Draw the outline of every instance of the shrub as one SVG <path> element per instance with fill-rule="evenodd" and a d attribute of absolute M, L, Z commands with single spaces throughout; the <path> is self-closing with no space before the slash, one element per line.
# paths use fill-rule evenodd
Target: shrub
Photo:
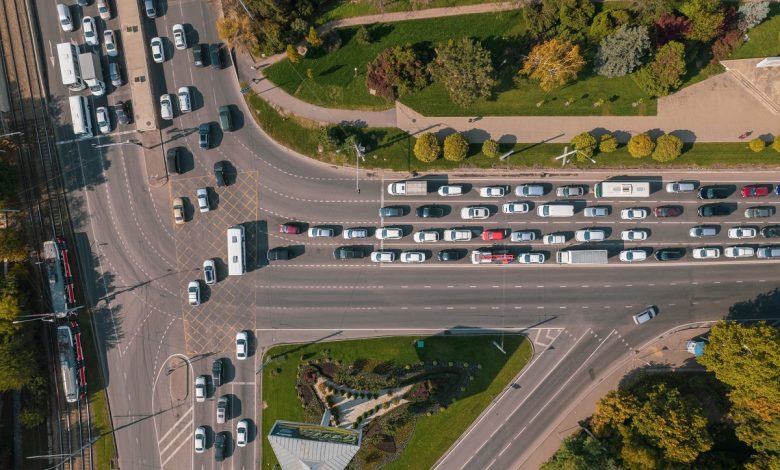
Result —
<path fill-rule="evenodd" d="M 461 133 L 454 133 L 449 135 L 444 139 L 443 150 L 443 155 L 446 160 L 458 162 L 463 160 L 467 155 L 469 147 L 469 143 Z"/>
<path fill-rule="evenodd" d="M 500 153 L 499 144 L 495 140 L 489 139 L 484 141 L 481 150 L 484 155 L 490 158 L 494 158 L 498 157 Z"/>
<path fill-rule="evenodd" d="M 641 133 L 631 137 L 628 143 L 628 150 L 632 157 L 637 158 L 643 158 L 649 156 L 653 151 L 655 145 L 651 137 L 645 133 Z"/>
<path fill-rule="evenodd" d="M 624 76 L 634 71 L 641 65 L 651 46 L 647 27 L 641 26 L 630 28 L 623 26 L 614 33 L 601 40 L 595 59 L 595 70 L 597 74 L 609 77 Z"/>
<path fill-rule="evenodd" d="M 775 151 L 780 152 L 780 135 L 776 136 L 775 137 L 771 146 Z"/>
<path fill-rule="evenodd" d="M 356 41 L 363 45 L 369 45 L 372 41 L 372 37 L 370 32 L 366 26 L 362 25 L 357 29 L 355 36 Z"/>
<path fill-rule="evenodd" d="M 661 162 L 666 162 L 676 160 L 682 153 L 683 142 L 676 136 L 670 134 L 666 134 L 659 137 L 657 140 L 655 148 L 652 154 L 652 159 Z"/>
<path fill-rule="evenodd" d="M 313 26 L 311 26 L 306 37 L 306 41 L 313 47 L 317 47 L 321 45 L 322 41 Z"/>
<path fill-rule="evenodd" d="M 744 32 L 760 24 L 769 14 L 769 0 L 765 0 L 763 1 L 752 1 L 744 3 L 740 6 L 737 13 L 738 19 L 738 26 L 739 30 Z"/>
<path fill-rule="evenodd" d="M 757 153 L 763 151 L 766 146 L 766 144 L 763 140 L 759 138 L 755 138 L 749 142 L 749 147 L 752 151 Z"/>
<path fill-rule="evenodd" d="M 597 142 L 595 138 L 588 132 L 582 132 L 574 137 L 571 142 L 575 149 L 581 152 L 588 157 L 592 157 L 594 154 L 597 146 Z M 578 160 L 582 155 L 578 154 Z"/>
<path fill-rule="evenodd" d="M 414 148 L 414 153 L 417 159 L 423 162 L 429 163 L 434 161 L 439 157 L 441 150 L 437 137 L 431 133 L 424 133 L 416 140 Z"/>
<path fill-rule="evenodd" d="M 720 0 L 689 0 L 681 5 L 679 9 L 691 22 L 690 28 L 687 34 L 687 38 L 694 41 L 708 42 L 720 34 L 722 30 L 724 22 L 726 16 L 721 4 Z"/>
<path fill-rule="evenodd" d="M 633 0 L 630 9 L 634 12 L 638 24 L 651 25 L 657 21 L 657 20 L 673 11 L 672 4 L 669 0 Z"/>
<path fill-rule="evenodd" d="M 618 142 L 615 136 L 609 133 L 606 133 L 600 136 L 599 149 L 601 152 L 608 153 L 614 152 L 618 147 Z"/>
<path fill-rule="evenodd" d="M 683 44 L 676 41 L 670 41 L 658 50 L 655 55 L 653 62 L 642 68 L 638 73 L 633 76 L 637 84 L 650 96 L 663 96 L 667 95 L 682 84 L 682 78 L 686 71 L 686 67 L 684 55 L 685 53 Z"/>
<path fill-rule="evenodd" d="M 390 47 L 384 50 L 372 61 L 367 65 L 366 86 L 376 91 L 376 94 L 390 100 L 395 100 L 397 96 L 421 89 L 429 83 L 429 76 L 422 59 L 417 54 L 411 45 Z"/>
<path fill-rule="evenodd" d="M 625 10 L 616 9 L 603 11 L 595 16 L 589 30 L 590 37 L 594 39 L 599 40 L 611 34 L 620 27 L 629 23 L 631 18 L 629 12 Z"/>
<path fill-rule="evenodd" d="M 711 48 L 712 58 L 712 62 L 716 63 L 727 58 L 735 48 L 742 43 L 742 39 L 743 33 L 737 30 L 730 30 L 721 36 L 713 43 Z"/>
<path fill-rule="evenodd" d="M 560 22 L 558 30 L 560 36 L 571 39 L 581 39 L 586 31 L 595 13 L 595 5 L 589 0 L 561 0 L 559 3 L 559 18 Z"/>
<path fill-rule="evenodd" d="M 671 14 L 667 14 L 658 19 L 655 23 L 657 34 L 657 41 L 660 46 L 674 40 L 680 40 L 686 36 L 690 28 L 690 22 L 688 19 Z"/>
<path fill-rule="evenodd" d="M 301 56 L 298 52 L 295 46 L 291 44 L 288 44 L 286 50 L 286 55 L 289 60 L 291 63 L 295 63 L 299 62 L 302 57 Z"/>

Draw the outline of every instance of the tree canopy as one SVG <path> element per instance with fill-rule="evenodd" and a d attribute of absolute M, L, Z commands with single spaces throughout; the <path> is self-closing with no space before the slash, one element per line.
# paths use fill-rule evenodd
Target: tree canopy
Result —
<path fill-rule="evenodd" d="M 436 46 L 436 58 L 430 65 L 431 75 L 435 81 L 442 83 L 454 103 L 465 108 L 479 98 L 486 98 L 491 96 L 493 88 L 497 83 L 494 77 L 494 69 L 490 52 L 477 40 L 465 37 L 457 40 L 451 40 Z"/>
<path fill-rule="evenodd" d="M 578 72 L 584 67 L 585 62 L 581 55 L 579 46 L 568 41 L 555 38 L 534 46 L 524 62 L 520 73 L 526 75 L 530 78 L 539 82 L 540 87 L 546 92 L 558 88 L 575 79 Z"/>
<path fill-rule="evenodd" d="M 643 26 L 631 27 L 622 26 L 613 33 L 601 40 L 595 60 L 595 69 L 598 74 L 610 77 L 624 76 L 636 70 L 643 62 L 650 48 L 651 44 L 647 27 Z"/>

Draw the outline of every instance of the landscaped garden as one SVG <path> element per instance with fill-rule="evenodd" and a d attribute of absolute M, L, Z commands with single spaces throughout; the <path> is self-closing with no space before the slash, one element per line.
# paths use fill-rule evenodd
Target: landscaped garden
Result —
<path fill-rule="evenodd" d="M 352 429 L 362 428 L 364 442 L 349 468 L 390 468 L 394 469 L 429 468 L 509 383 L 531 358 L 531 344 L 523 336 L 461 336 L 443 335 L 428 337 L 400 337 L 280 346 L 272 348 L 266 356 L 269 361 L 263 370 L 262 436 L 266 435 L 276 420 L 319 423 L 326 409 L 330 409 L 331 425 Z M 263 469 L 271 469 L 277 462 L 267 440 L 263 439 Z M 493 341 L 502 342 L 505 354 L 493 346 Z"/>

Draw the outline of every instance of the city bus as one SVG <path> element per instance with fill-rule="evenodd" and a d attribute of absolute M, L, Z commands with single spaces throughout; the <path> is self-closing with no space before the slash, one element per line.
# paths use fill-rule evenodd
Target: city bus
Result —
<path fill-rule="evenodd" d="M 243 275 L 246 269 L 245 258 L 245 233 L 243 225 L 237 225 L 227 229 L 228 261 L 228 274 L 232 276 Z"/>
<path fill-rule="evenodd" d="M 69 43 L 58 43 L 57 50 L 59 60 L 62 82 L 64 86 L 73 91 L 79 91 L 86 88 L 86 84 L 82 79 L 78 59 L 79 53 L 76 45 Z"/>
<path fill-rule="evenodd" d="M 70 96 L 69 101 L 74 134 L 78 137 L 93 137 L 91 116 L 89 104 L 87 100 L 84 96 Z"/>
<path fill-rule="evenodd" d="M 604 181 L 594 185 L 594 193 L 596 198 L 609 197 L 649 197 L 650 193 L 650 183 L 637 181 Z"/>

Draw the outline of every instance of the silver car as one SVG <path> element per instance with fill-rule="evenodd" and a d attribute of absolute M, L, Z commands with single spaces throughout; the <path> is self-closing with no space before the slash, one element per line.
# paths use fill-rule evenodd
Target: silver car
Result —
<path fill-rule="evenodd" d="M 343 239 L 360 239 L 367 238 L 369 233 L 367 229 L 363 228 L 349 228 L 344 230 L 343 235 Z"/>
<path fill-rule="evenodd" d="M 402 228 L 396 227 L 385 227 L 377 229 L 375 235 L 378 240 L 393 239 L 399 239 L 403 238 L 404 233 Z"/>
<path fill-rule="evenodd" d="M 532 197 L 539 197 L 544 195 L 544 186 L 536 184 L 524 184 L 518 185 L 515 189 L 515 193 L 517 196 Z"/>
<path fill-rule="evenodd" d="M 370 258 L 372 262 L 381 263 L 390 263 L 395 260 L 395 256 L 394 252 L 388 251 L 375 251 L 371 253 Z"/>
<path fill-rule="evenodd" d="M 178 90 L 178 98 L 180 111 L 183 113 L 191 112 L 192 110 L 191 99 L 191 95 L 188 87 L 180 87 Z"/>
<path fill-rule="evenodd" d="M 532 231 L 513 231 L 510 236 L 510 240 L 513 242 L 530 242 L 536 240 L 536 233 Z"/>
<path fill-rule="evenodd" d="M 522 213 L 526 213 L 530 211 L 530 204 L 522 202 L 511 202 L 503 204 L 502 208 L 502 212 L 507 214 Z"/>
<path fill-rule="evenodd" d="M 160 97 L 160 110 L 161 118 L 167 120 L 172 120 L 174 116 L 173 115 L 173 111 L 172 96 L 169 94 L 165 94 Z"/>
<path fill-rule="evenodd" d="M 114 32 L 111 30 L 107 30 L 103 32 L 104 36 L 104 43 L 107 55 L 111 57 L 116 57 L 118 54 L 118 50 L 115 38 Z"/>
<path fill-rule="evenodd" d="M 173 33 L 175 49 L 183 50 L 187 48 L 187 43 L 185 30 L 183 24 L 175 24 L 172 29 Z"/>
<path fill-rule="evenodd" d="M 530 252 L 526 253 L 521 253 L 517 258 L 518 262 L 522 264 L 543 264 L 546 260 L 546 256 L 544 253 L 534 252 Z"/>
<path fill-rule="evenodd" d="M 634 323 L 638 325 L 646 322 L 650 320 L 655 317 L 658 313 L 657 307 L 653 306 L 633 315 L 633 319 Z"/>
<path fill-rule="evenodd" d="M 206 430 L 204 426 L 199 426 L 196 430 L 194 434 L 194 449 L 196 453 L 203 453 L 206 448 Z"/>
<path fill-rule="evenodd" d="M 198 206 L 201 213 L 205 213 L 210 211 L 210 205 L 209 201 L 208 192 L 206 188 L 199 188 L 196 192 L 198 202 Z"/>
<path fill-rule="evenodd" d="M 308 236 L 312 238 L 329 238 L 335 236 L 335 230 L 331 228 L 323 227 L 313 227 L 308 229 Z"/>

